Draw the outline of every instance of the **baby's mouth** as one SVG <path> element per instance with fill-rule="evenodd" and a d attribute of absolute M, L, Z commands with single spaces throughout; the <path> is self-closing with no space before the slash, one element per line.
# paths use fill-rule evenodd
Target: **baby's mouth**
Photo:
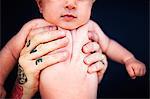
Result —
<path fill-rule="evenodd" d="M 78 17 L 75 16 L 70 14 L 66 14 L 61 16 L 65 21 L 71 21 L 76 18 Z"/>

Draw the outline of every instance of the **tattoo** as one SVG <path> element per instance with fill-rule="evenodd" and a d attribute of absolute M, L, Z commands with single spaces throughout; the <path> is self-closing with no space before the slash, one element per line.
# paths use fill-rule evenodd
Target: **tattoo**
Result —
<path fill-rule="evenodd" d="M 35 63 L 37 66 L 39 62 L 43 62 L 42 58 L 38 58 Z"/>
<path fill-rule="evenodd" d="M 30 54 L 38 51 L 35 49 L 33 49 L 30 53 Z"/>
<path fill-rule="evenodd" d="M 17 79 L 19 83 L 19 84 L 23 84 L 27 82 L 27 78 L 25 72 L 24 74 L 24 70 L 19 64 L 18 66 L 18 75 Z"/>
<path fill-rule="evenodd" d="M 31 46 L 30 45 L 30 39 L 27 44 L 27 47 Z"/>
<path fill-rule="evenodd" d="M 11 98 L 16 99 L 21 99 L 23 95 L 23 87 L 17 83 L 16 83 L 14 88 L 12 92 Z"/>

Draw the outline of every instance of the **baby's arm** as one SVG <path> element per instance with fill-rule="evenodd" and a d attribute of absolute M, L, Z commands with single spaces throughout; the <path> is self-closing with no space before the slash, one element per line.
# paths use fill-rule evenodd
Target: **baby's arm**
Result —
<path fill-rule="evenodd" d="M 90 26 L 89 30 L 97 34 L 94 34 L 98 36 L 96 39 L 98 40 L 98 44 L 99 43 L 102 50 L 102 52 L 106 53 L 107 56 L 113 60 L 123 64 L 125 64 L 127 70 L 129 74 L 132 78 L 135 78 L 137 76 L 143 76 L 145 74 L 146 70 L 145 65 L 141 62 L 136 59 L 133 54 L 126 49 L 118 43 L 115 41 L 111 39 L 107 36 L 104 33 L 99 27 L 97 24 L 92 21 L 89 21 L 89 26 L 90 24 L 89 28 Z"/>

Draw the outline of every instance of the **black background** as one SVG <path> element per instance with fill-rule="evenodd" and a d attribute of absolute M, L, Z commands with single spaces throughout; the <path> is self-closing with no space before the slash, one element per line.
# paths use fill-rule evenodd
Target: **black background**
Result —
<path fill-rule="evenodd" d="M 117 41 L 126 48 L 130 51 L 140 60 L 146 64 L 147 68 L 147 72 L 145 76 L 143 77 L 138 77 L 138 78 L 134 80 L 130 79 L 124 66 L 120 64 L 113 61 L 109 60 L 109 65 L 103 80 L 102 81 L 99 87 L 98 93 L 98 97 L 105 98 L 140 98 L 148 98 L 149 96 L 148 91 L 149 93 L 149 76 L 148 78 L 149 70 L 149 25 L 149 18 L 148 14 L 149 6 L 149 0 L 96 0 L 96 1 L 93 8 L 91 19 L 92 19 L 98 23 L 106 34 L 113 39 Z M 36 5 L 34 0 L 2 0 L 1 9 L 2 13 L 1 14 L 1 18 L 2 46 L 4 46 L 9 39 L 18 32 L 23 25 L 24 24 L 28 21 L 35 18 L 39 18 L 40 16 Z M 15 68 L 10 74 L 7 80 L 6 79 L 5 87 L 9 95 L 15 80 L 16 74 L 17 71 L 15 66 Z M 39 97 L 38 93 L 37 95 L 36 93 L 35 97 Z"/>

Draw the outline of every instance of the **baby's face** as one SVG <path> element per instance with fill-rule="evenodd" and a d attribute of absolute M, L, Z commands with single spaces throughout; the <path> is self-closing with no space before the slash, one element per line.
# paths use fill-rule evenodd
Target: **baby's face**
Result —
<path fill-rule="evenodd" d="M 51 23 L 56 25 L 60 27 L 65 29 L 69 29 L 69 30 L 77 28 L 85 24 L 89 19 L 91 14 L 91 10 L 93 2 L 93 0 L 37 0 L 38 6 L 39 4 L 40 11 L 43 15 L 44 19 Z"/>

